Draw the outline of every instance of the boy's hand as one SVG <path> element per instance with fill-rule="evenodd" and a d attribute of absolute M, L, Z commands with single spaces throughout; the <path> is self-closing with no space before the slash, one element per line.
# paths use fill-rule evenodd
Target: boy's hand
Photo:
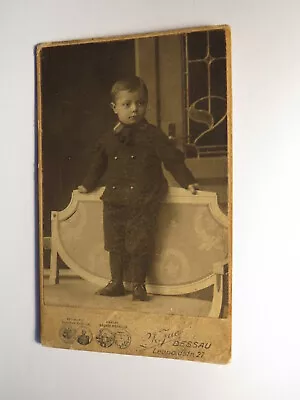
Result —
<path fill-rule="evenodd" d="M 197 190 L 200 190 L 200 187 L 198 183 L 196 183 L 192 184 L 188 185 L 188 186 L 187 190 L 191 192 L 194 196 L 195 195 L 197 194 Z"/>
<path fill-rule="evenodd" d="M 81 193 L 87 193 L 87 189 L 83 186 L 81 185 L 79 186 L 78 187 L 78 191 Z"/>

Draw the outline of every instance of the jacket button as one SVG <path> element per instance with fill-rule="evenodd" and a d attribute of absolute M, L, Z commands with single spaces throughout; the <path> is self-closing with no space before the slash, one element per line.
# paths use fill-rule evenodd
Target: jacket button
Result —
<path fill-rule="evenodd" d="M 112 186 L 112 189 L 116 189 L 116 186 Z"/>
<path fill-rule="evenodd" d="M 130 186 L 130 189 L 133 190 L 134 188 L 134 186 Z"/>
<path fill-rule="evenodd" d="M 135 155 L 131 155 L 131 159 L 135 159 L 137 157 Z"/>
<path fill-rule="evenodd" d="M 118 158 L 119 157 L 115 156 L 114 159 L 117 160 Z"/>

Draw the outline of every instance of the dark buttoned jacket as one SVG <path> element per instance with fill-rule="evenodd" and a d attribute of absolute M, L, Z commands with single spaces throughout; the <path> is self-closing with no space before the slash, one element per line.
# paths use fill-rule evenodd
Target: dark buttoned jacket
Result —
<path fill-rule="evenodd" d="M 144 119 L 140 124 L 130 127 L 119 124 L 112 130 L 102 135 L 95 149 L 94 156 L 87 174 L 82 184 L 88 191 L 93 191 L 99 184 L 100 177 L 105 186 L 105 190 L 102 196 L 104 202 L 117 205 L 125 205 L 144 204 L 160 201 L 166 195 L 168 185 L 163 173 L 162 164 L 173 176 L 180 186 L 184 188 L 195 182 L 195 178 L 185 164 L 183 154 L 162 131 Z"/>

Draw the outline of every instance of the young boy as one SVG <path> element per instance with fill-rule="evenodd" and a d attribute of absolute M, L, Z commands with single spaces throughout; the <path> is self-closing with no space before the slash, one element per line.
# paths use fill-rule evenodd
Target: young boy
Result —
<path fill-rule="evenodd" d="M 101 137 L 97 146 L 94 159 L 86 177 L 78 190 L 82 193 L 93 191 L 97 186 L 99 179 L 103 177 L 105 181 L 105 190 L 101 198 L 103 202 L 103 220 L 105 248 L 110 254 L 111 282 L 103 289 L 95 293 L 107 296 L 121 296 L 125 294 L 123 283 L 125 265 L 129 263 L 132 271 L 133 291 L 133 300 L 147 301 L 145 281 L 151 262 L 154 246 L 156 220 L 161 202 L 167 193 L 168 186 L 162 170 L 162 163 L 171 173 L 180 185 L 195 194 L 199 187 L 190 171 L 185 166 L 183 153 L 177 149 L 162 131 L 147 122 L 145 116 L 148 100 L 148 91 L 144 82 L 138 76 L 127 80 L 118 81 L 113 85 L 111 93 L 112 100 L 111 107 L 119 120 L 112 131 L 108 132 Z"/>

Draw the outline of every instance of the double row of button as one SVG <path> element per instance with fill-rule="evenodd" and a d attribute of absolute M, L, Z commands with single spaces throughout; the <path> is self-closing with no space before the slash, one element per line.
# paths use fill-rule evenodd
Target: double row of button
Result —
<path fill-rule="evenodd" d="M 112 186 L 112 188 L 114 191 L 117 187 L 116 186 Z M 134 188 L 134 186 L 130 186 L 130 189 L 133 190 Z"/>
<path fill-rule="evenodd" d="M 135 155 L 131 155 L 130 157 L 131 159 L 135 159 L 137 157 Z M 116 188 L 116 186 L 112 186 L 112 189 L 115 190 Z M 134 188 L 134 186 L 130 186 L 130 189 L 133 190 Z M 115 156 L 114 159 L 117 160 L 118 158 L 118 156 Z"/>
<path fill-rule="evenodd" d="M 131 159 L 135 159 L 137 157 L 135 155 L 131 155 L 130 157 Z M 114 159 L 117 160 L 118 158 L 118 156 L 115 156 Z"/>

